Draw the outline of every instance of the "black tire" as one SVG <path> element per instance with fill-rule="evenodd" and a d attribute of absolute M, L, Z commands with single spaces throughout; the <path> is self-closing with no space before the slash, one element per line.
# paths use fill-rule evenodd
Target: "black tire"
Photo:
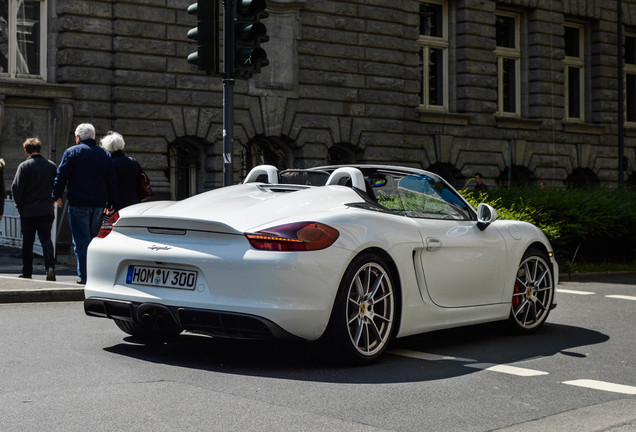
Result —
<path fill-rule="evenodd" d="M 530 248 L 524 254 L 517 271 L 511 302 L 511 309 L 508 323 L 513 330 L 518 333 L 530 333 L 535 331 L 543 325 L 547 318 L 551 308 L 555 290 L 553 274 L 553 269 L 546 254 L 538 249 Z"/>
<path fill-rule="evenodd" d="M 327 330 L 322 340 L 324 349 L 328 349 L 330 357 L 334 355 L 340 361 L 350 364 L 369 364 L 380 356 L 393 338 L 397 320 L 396 294 L 389 269 L 381 258 L 374 254 L 366 253 L 355 258 L 347 269 L 340 284 Z"/>

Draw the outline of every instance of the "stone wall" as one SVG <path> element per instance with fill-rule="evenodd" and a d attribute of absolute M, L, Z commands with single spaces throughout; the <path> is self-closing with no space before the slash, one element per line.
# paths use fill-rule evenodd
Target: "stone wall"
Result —
<path fill-rule="evenodd" d="M 268 0 L 270 42 L 264 45 L 271 64 L 248 82 L 237 80 L 234 89 L 234 165 L 236 182 L 248 162 L 246 146 L 257 136 L 281 147 L 287 166 L 304 167 L 326 164 L 328 150 L 340 144 L 351 150 L 359 162 L 403 164 L 423 168 L 449 166 L 464 180 L 481 170 L 490 185 L 509 165 L 525 168 L 537 179 L 559 187 L 576 168 L 589 168 L 606 185 L 617 184 L 617 156 L 616 3 L 603 1 L 491 0 L 457 0 L 449 2 L 450 30 L 449 112 L 429 111 L 419 108 L 420 70 L 418 52 L 419 1 L 411 0 Z M 194 0 L 49 0 L 50 14 L 49 81 L 72 90 L 72 126 L 87 120 L 94 123 L 100 136 L 113 129 L 125 135 L 128 154 L 140 159 L 159 197 L 170 197 L 169 146 L 184 142 L 196 150 L 196 192 L 222 185 L 222 79 L 202 74 L 184 60 L 196 47 L 185 35 L 196 19 L 185 11 Z M 510 10 L 522 15 L 522 115 L 518 118 L 497 116 L 497 73 L 494 23 L 496 10 Z M 568 19 L 586 24 L 589 46 L 587 115 L 585 123 L 564 122 L 564 59 L 563 24 Z M 636 128 L 627 128 L 624 153 L 629 159 L 628 176 L 636 164 Z M 624 19 L 630 29 L 636 27 L 636 0 L 624 0 Z M 59 156 L 64 147 L 72 143 L 72 128 L 66 127 L 57 145 Z M 13 172 L 5 170 L 5 179 L 10 182 Z M 3 141 L 0 156 L 6 152 Z"/>

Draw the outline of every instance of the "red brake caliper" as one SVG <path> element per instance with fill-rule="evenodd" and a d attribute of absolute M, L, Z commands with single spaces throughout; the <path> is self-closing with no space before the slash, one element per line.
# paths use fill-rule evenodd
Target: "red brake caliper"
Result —
<path fill-rule="evenodd" d="M 512 301 L 512 305 L 513 309 L 517 309 L 521 302 L 521 296 L 514 295 Z M 517 294 L 522 292 L 523 290 L 521 285 L 517 280 L 515 283 L 514 290 L 514 294 Z"/>

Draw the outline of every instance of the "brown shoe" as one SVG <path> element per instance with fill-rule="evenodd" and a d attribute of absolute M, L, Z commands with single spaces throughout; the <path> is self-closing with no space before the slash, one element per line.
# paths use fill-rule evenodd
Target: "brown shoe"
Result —
<path fill-rule="evenodd" d="M 52 268 L 48 268 L 46 274 L 46 280 L 49 281 L 56 281 L 55 270 Z"/>

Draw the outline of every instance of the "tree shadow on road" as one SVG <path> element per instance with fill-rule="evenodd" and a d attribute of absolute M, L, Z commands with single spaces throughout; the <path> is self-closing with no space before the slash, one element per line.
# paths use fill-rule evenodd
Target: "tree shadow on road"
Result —
<path fill-rule="evenodd" d="M 497 323 L 486 324 L 432 332 L 396 340 L 385 354 L 374 364 L 361 367 L 342 366 L 329 360 L 330 354 L 319 350 L 315 344 L 278 341 L 247 341 L 213 338 L 185 333 L 168 343 L 151 345 L 138 344 L 129 336 L 121 343 L 104 349 L 109 352 L 154 363 L 233 374 L 305 381 L 348 383 L 394 383 L 438 380 L 474 373 L 476 369 L 463 366 L 473 361 L 500 364 L 513 363 L 534 358 L 551 356 L 560 353 L 573 357 L 573 361 L 582 356 L 576 353 L 576 347 L 602 343 L 609 340 L 608 336 L 594 330 L 558 324 L 547 324 L 539 331 L 533 334 L 521 336 L 505 333 Z M 391 354 L 392 349 L 449 356 L 448 360 L 431 361 Z"/>

